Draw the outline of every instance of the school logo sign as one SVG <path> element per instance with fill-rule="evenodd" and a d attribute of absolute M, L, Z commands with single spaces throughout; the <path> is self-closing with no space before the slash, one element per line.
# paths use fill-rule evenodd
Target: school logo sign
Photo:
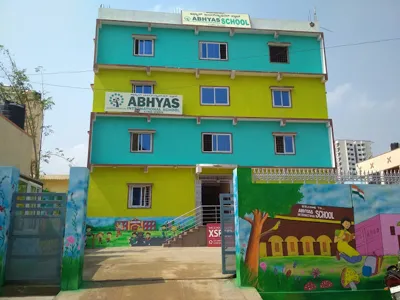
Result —
<path fill-rule="evenodd" d="M 124 93 L 106 92 L 105 103 L 105 112 L 125 112 L 149 114 L 165 114 L 182 115 L 182 96 L 180 95 L 147 94 L 131 93 Z"/>
<path fill-rule="evenodd" d="M 220 13 L 202 12 L 198 12 L 182 11 L 181 16 L 182 14 L 182 24 L 186 25 L 205 26 L 227 27 L 240 28 L 251 28 L 250 18 L 248 14 L 228 14 Z"/>
<path fill-rule="evenodd" d="M 124 102 L 124 96 L 119 93 L 112 93 L 109 98 L 109 102 L 112 106 L 117 108 L 121 106 Z"/>

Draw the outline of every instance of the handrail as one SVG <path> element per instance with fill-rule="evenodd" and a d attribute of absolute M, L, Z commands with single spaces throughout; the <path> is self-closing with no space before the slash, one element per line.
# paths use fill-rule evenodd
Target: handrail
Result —
<path fill-rule="evenodd" d="M 166 223 L 167 230 L 173 233 L 170 236 L 166 238 L 166 242 L 167 242 L 188 231 L 193 228 L 204 225 L 208 223 L 220 223 L 220 205 L 203 205 L 195 208 L 185 213 Z"/>

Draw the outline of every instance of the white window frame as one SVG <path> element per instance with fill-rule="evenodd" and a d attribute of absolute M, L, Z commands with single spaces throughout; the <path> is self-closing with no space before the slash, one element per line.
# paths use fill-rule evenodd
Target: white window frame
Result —
<path fill-rule="evenodd" d="M 129 130 L 130 136 L 130 152 L 133 153 L 152 153 L 153 151 L 153 147 L 154 131 L 141 131 Z M 150 143 L 150 150 L 137 150 L 133 150 L 132 144 L 133 140 L 133 135 L 135 134 L 140 135 L 144 134 L 148 134 L 151 136 Z M 140 140 L 138 137 L 138 144 Z M 139 143 L 138 145 L 138 149 L 139 149 Z"/>
<path fill-rule="evenodd" d="M 151 88 L 151 93 L 149 94 L 154 94 L 154 85 L 152 84 L 133 84 L 132 87 L 132 93 L 137 93 L 136 90 L 137 86 L 138 87 L 150 86 Z"/>
<path fill-rule="evenodd" d="M 145 208 L 147 209 L 151 208 L 152 204 L 152 185 L 150 184 L 137 184 L 131 183 L 133 184 L 128 184 L 128 208 L 131 209 Z M 140 188 L 141 190 L 141 200 L 140 198 L 141 205 L 134 205 L 132 204 L 133 198 L 133 189 L 135 188 Z M 148 192 L 148 200 L 144 199 L 146 192 L 145 194 L 145 189 L 149 189 Z M 147 206 L 146 202 L 148 202 Z"/>
<path fill-rule="evenodd" d="M 209 86 L 200 86 L 200 104 L 204 106 L 229 106 L 230 104 L 230 88 L 228 87 Z M 214 103 L 203 103 L 202 90 L 203 88 L 208 89 L 206 88 L 213 89 L 214 93 Z M 227 103 L 216 103 L 216 89 L 225 89 L 227 93 Z"/>
<path fill-rule="evenodd" d="M 201 147 L 202 147 L 201 149 L 203 153 L 215 153 L 232 154 L 233 152 L 232 137 L 232 133 L 221 133 L 206 132 L 202 133 Z M 212 150 L 213 148 L 213 136 L 217 136 L 216 140 L 218 145 L 218 136 L 223 136 L 221 135 L 225 135 L 229 136 L 230 151 L 216 151 Z M 211 135 L 211 151 L 205 151 L 204 148 L 204 136 L 206 135 Z M 218 148 L 217 146 L 216 148 Z"/>
<path fill-rule="evenodd" d="M 154 57 L 155 39 L 151 38 L 141 37 L 134 37 L 134 47 L 133 52 L 134 56 L 149 57 Z M 143 42 L 147 41 L 151 41 L 152 45 L 152 53 L 150 54 L 140 54 L 140 41 L 144 41 Z M 138 41 L 138 49 L 136 49 L 136 41 Z"/>
<path fill-rule="evenodd" d="M 278 155 L 295 155 L 296 153 L 296 145 L 295 140 L 296 134 L 294 133 L 275 133 L 273 134 L 274 142 L 275 154 Z M 286 152 L 286 144 L 285 137 L 288 137 L 286 136 L 292 137 L 292 140 L 293 152 Z M 283 153 L 278 152 L 276 140 L 277 137 L 283 137 Z"/>
<path fill-rule="evenodd" d="M 200 41 L 199 44 L 199 50 L 200 54 L 199 56 L 200 60 L 210 60 L 223 61 L 227 61 L 228 59 L 228 43 L 226 42 L 220 42 L 204 41 Z M 226 57 L 225 59 L 221 58 L 209 58 L 208 55 L 208 44 L 215 44 L 219 45 L 219 47 L 222 45 L 226 45 Z M 202 57 L 203 52 L 202 51 L 202 45 L 205 44 L 206 46 L 206 57 Z M 220 53 L 221 50 L 219 49 L 219 56 L 221 56 Z"/>
<path fill-rule="evenodd" d="M 272 98 L 272 103 L 273 107 L 282 108 L 292 108 L 292 100 L 291 89 L 289 88 L 271 88 Z M 283 99 L 282 101 L 282 105 L 276 105 L 275 103 L 274 92 L 288 92 L 289 96 L 289 106 L 284 106 L 283 103 Z"/>

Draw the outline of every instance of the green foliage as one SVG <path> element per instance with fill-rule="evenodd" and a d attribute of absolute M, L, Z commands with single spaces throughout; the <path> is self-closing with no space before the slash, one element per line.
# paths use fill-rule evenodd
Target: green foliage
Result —
<path fill-rule="evenodd" d="M 291 207 L 302 200 L 303 194 L 299 191 L 303 184 L 278 184 L 272 183 L 268 184 L 258 183 L 252 183 L 251 168 L 238 168 L 238 185 L 239 207 L 239 216 L 243 217 L 248 214 L 257 209 L 264 213 L 268 213 L 271 218 L 278 214 L 286 214 L 290 213 Z"/>
<path fill-rule="evenodd" d="M 26 113 L 25 120 L 25 130 L 32 138 L 34 159 L 31 162 L 30 176 L 38 180 L 40 175 L 41 162 L 49 163 L 50 158 L 54 156 L 59 157 L 70 163 L 73 163 L 73 158 L 68 158 L 61 149 L 57 148 L 51 151 L 49 150 L 43 151 L 41 147 L 42 141 L 42 136 L 46 137 L 53 132 L 51 125 L 43 125 L 44 112 L 53 108 L 54 102 L 51 97 L 47 97 L 43 87 L 41 93 L 34 91 L 25 69 L 19 69 L 9 50 L 0 44 L 0 78 L 2 79 L 0 83 L 0 101 L 4 101 L 15 102 L 25 106 Z M 38 74 L 42 74 L 44 68 L 38 67 L 34 69 Z"/>

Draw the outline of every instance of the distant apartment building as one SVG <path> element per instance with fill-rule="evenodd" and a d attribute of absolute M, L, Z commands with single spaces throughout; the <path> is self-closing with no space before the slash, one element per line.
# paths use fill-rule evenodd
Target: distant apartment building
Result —
<path fill-rule="evenodd" d="M 344 172 L 351 172 L 355 173 L 357 171 L 356 164 L 364 161 L 372 157 L 372 143 L 374 142 L 363 140 L 335 140 L 335 147 L 337 163 L 337 167 L 339 171 Z"/>
<path fill-rule="evenodd" d="M 395 181 L 390 179 L 390 173 L 400 173 L 400 143 L 397 142 L 390 145 L 390 151 L 384 153 L 371 158 L 362 162 L 360 162 L 356 165 L 357 171 L 361 174 L 366 173 L 374 175 L 371 183 L 394 183 Z"/>

